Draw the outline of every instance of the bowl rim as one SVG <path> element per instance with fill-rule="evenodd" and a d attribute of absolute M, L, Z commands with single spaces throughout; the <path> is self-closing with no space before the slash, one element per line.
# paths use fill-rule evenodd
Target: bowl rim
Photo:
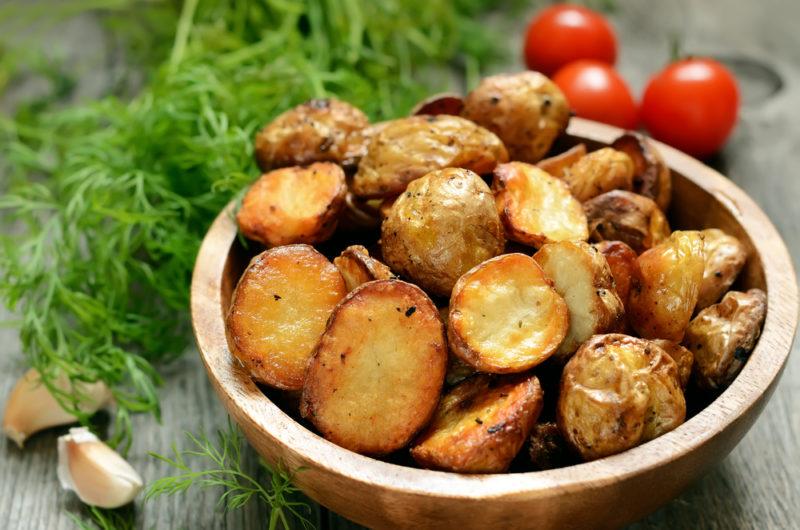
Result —
<path fill-rule="evenodd" d="M 768 295 L 768 310 L 761 337 L 742 370 L 731 385 L 711 403 L 676 429 L 644 444 L 615 455 L 558 469 L 517 473 L 470 475 L 414 468 L 386 462 L 352 452 L 326 440 L 297 422 L 271 401 L 233 362 L 228 349 L 221 306 L 222 276 L 229 254 L 219 252 L 220 247 L 228 250 L 238 235 L 233 213 L 236 203 L 232 200 L 217 217 L 205 237 L 198 254 L 192 280 L 191 295 L 192 322 L 198 348 L 209 376 L 235 419 L 246 418 L 286 451 L 329 472 L 388 491 L 452 499 L 482 499 L 521 495 L 532 498 L 601 487 L 662 466 L 705 445 L 757 404 L 776 384 L 791 351 L 798 318 L 798 289 L 791 257 L 777 230 L 763 211 L 744 191 L 719 173 L 691 157 L 662 143 L 653 141 L 669 166 L 719 200 L 747 231 L 755 251 L 761 258 Z M 619 128 L 573 117 L 566 134 L 606 144 L 624 132 Z"/>

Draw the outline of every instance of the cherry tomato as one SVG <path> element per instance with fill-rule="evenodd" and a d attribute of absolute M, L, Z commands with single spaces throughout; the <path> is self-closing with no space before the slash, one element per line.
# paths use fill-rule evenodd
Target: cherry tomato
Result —
<path fill-rule="evenodd" d="M 736 79 L 723 65 L 711 59 L 701 58 L 679 60 L 668 66 L 649 81 L 643 97 L 641 115 L 645 127 L 655 138 L 697 157 L 709 156 L 719 150 L 730 135 L 738 118 L 739 94 Z"/>
<path fill-rule="evenodd" d="M 572 110 L 579 116 L 628 129 L 636 128 L 638 120 L 636 103 L 626 83 L 612 67 L 599 61 L 581 60 L 569 64 L 558 71 L 552 80 L 564 93 Z"/>
<path fill-rule="evenodd" d="M 579 59 L 593 59 L 614 65 L 617 53 L 617 43 L 613 28 L 603 16 L 585 7 L 565 4 L 557 4 L 542 10 L 529 24 L 525 40 L 524 50 L 525 60 L 528 68 L 542 72 L 546 75 L 551 76 L 564 65 Z"/>

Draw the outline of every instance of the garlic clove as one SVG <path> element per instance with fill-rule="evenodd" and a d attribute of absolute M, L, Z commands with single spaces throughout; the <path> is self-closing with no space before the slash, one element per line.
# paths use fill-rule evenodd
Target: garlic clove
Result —
<path fill-rule="evenodd" d="M 69 434 L 58 437 L 58 477 L 63 489 L 74 491 L 82 502 L 89 505 L 104 508 L 116 508 L 130 503 L 143 488 L 143 480 L 127 461 L 87 429 L 83 427 L 69 429 Z"/>
<path fill-rule="evenodd" d="M 39 372 L 32 367 L 20 378 L 11 392 L 7 401 L 3 421 L 3 432 L 21 448 L 29 436 L 43 429 L 76 422 L 78 418 L 63 409 L 47 388 L 40 380 Z M 104 407 L 111 401 L 112 395 L 105 383 L 99 381 L 92 383 L 75 383 L 75 390 L 83 397 L 78 406 L 81 411 L 91 414 Z M 68 392 L 73 388 L 68 378 L 64 374 L 55 379 L 56 387 Z"/>

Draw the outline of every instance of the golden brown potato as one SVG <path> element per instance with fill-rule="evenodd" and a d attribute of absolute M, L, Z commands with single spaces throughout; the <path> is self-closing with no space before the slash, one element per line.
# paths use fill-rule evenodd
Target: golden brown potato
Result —
<path fill-rule="evenodd" d="M 634 165 L 630 157 L 625 153 L 606 147 L 587 154 L 563 171 L 563 179 L 568 185 L 573 196 L 579 201 L 584 202 L 601 194 L 614 190 L 632 190 Z"/>
<path fill-rule="evenodd" d="M 371 257 L 367 249 L 360 245 L 353 245 L 346 248 L 333 262 L 341 274 L 344 279 L 348 293 L 360 285 L 370 281 L 391 279 L 395 277 L 387 266 L 379 261 Z"/>
<path fill-rule="evenodd" d="M 736 238 L 725 233 L 718 229 L 706 229 L 701 232 L 704 238 L 705 260 L 703 279 L 697 304 L 696 311 L 703 309 L 717 302 L 730 287 L 746 263 L 748 253 L 746 247 Z"/>
<path fill-rule="evenodd" d="M 653 200 L 631 192 L 620 190 L 614 190 L 595 197 L 584 203 L 583 206 L 588 222 L 591 241 L 619 240 L 627 244 L 638 254 L 660 243 L 669 237 L 670 228 L 666 217 Z"/>
<path fill-rule="evenodd" d="M 620 241 L 602 241 L 593 245 L 606 259 L 614 281 L 615 289 L 623 304 L 627 304 L 633 274 L 636 264 L 637 255 L 628 245 Z"/>
<path fill-rule="evenodd" d="M 384 121 L 371 124 L 361 129 L 351 132 L 348 136 L 346 146 L 342 158 L 341 163 L 349 169 L 354 169 L 358 165 L 360 161 L 367 153 L 370 144 L 375 136 L 385 128 L 391 121 Z"/>
<path fill-rule="evenodd" d="M 439 115 L 443 114 L 450 115 L 459 116 L 464 105 L 464 98 L 458 94 L 452 93 L 442 93 L 427 98 L 421 101 L 414 106 L 409 114 L 414 115 Z"/>
<path fill-rule="evenodd" d="M 352 192 L 361 197 L 386 197 L 402 193 L 410 182 L 432 171 L 449 167 L 465 168 L 482 174 L 491 172 L 497 164 L 508 161 L 508 155 L 500 139 L 492 133 L 476 124 L 456 116 L 440 115 L 436 116 L 415 116 L 391 121 L 374 136 L 368 147 L 367 152 L 360 162 L 352 183 Z"/>
<path fill-rule="evenodd" d="M 685 398 L 679 384 L 676 364 L 666 352 L 650 341 L 619 334 L 594 336 L 582 345 L 564 368 L 557 408 L 557 420 L 561 433 L 572 447 L 587 461 L 618 453 L 664 434 L 684 422 L 686 410 Z"/>
<path fill-rule="evenodd" d="M 588 230 L 586 217 L 579 202 L 573 197 L 565 184 L 535 166 L 520 162 L 512 162 L 500 165 L 495 169 L 492 189 L 495 195 L 495 203 L 508 238 L 524 244 L 539 247 L 548 242 L 571 240 L 587 240 Z"/>
<path fill-rule="evenodd" d="M 587 154 L 586 144 L 580 143 L 565 151 L 557 155 L 543 159 L 536 163 L 536 166 L 551 175 L 558 178 L 563 178 L 565 170 L 574 164 L 580 159 Z"/>
<path fill-rule="evenodd" d="M 664 213 L 668 210 L 671 199 L 672 187 L 671 172 L 658 151 L 647 138 L 638 133 L 629 132 L 617 138 L 610 147 L 627 154 L 633 160 L 634 168 L 633 190 L 637 193 L 652 199 Z"/>
<path fill-rule="evenodd" d="M 568 104 L 561 90 L 545 76 L 537 72 L 528 71 L 519 73 L 499 75 L 483 78 L 477 87 L 469 93 L 465 100 L 462 116 L 490 130 L 499 136 L 508 150 L 511 159 L 531 163 L 537 162 L 548 152 L 556 138 L 566 129 L 570 115 Z"/>
<path fill-rule="evenodd" d="M 254 257 L 235 288 L 226 320 L 226 332 L 231 353 L 248 369 L 254 380 L 275 387 L 288 390 L 298 390 L 303 387 L 306 364 L 324 330 L 328 318 L 336 305 L 346 294 L 344 281 L 336 268 L 321 254 L 308 245 L 290 245 L 270 249 Z"/>
<path fill-rule="evenodd" d="M 529 454 L 530 460 L 535 470 L 543 470 L 559 468 L 569 464 L 571 459 L 570 458 L 568 446 L 561 433 L 556 422 L 545 422 L 534 425 L 529 438 Z"/>
<path fill-rule="evenodd" d="M 649 339 L 663 339 L 680 342 L 694 310 L 698 297 L 703 275 L 704 263 L 703 238 L 699 231 L 675 231 L 667 240 L 645 252 L 638 257 L 629 299 L 627 306 L 629 323 L 640 336 Z"/>
<path fill-rule="evenodd" d="M 416 286 L 397 280 L 376 280 L 362 285 L 350 293 L 335 309 L 308 365 L 301 403 L 301 415 L 310 420 L 326 439 L 358 453 L 378 455 L 390 453 L 408 444 L 412 438 L 430 419 L 436 408 L 444 379 L 447 360 L 447 350 L 443 327 L 436 308 L 428 297 Z"/>
<path fill-rule="evenodd" d="M 614 281 L 607 261 L 599 251 L 585 242 L 558 242 L 545 244 L 533 257 L 542 268 L 546 276 L 554 282 L 555 289 L 564 299 L 569 309 L 569 332 L 554 356 L 562 364 L 576 351 L 581 344 L 593 335 L 621 330 L 624 323 L 624 309 L 623 304 L 614 288 Z"/>
<path fill-rule="evenodd" d="M 345 206 L 345 198 L 347 191 L 344 172 L 337 164 L 323 162 L 304 167 L 291 167 L 274 170 L 261 176 L 248 191 L 237 214 L 237 221 L 240 231 L 247 237 L 269 246 L 275 246 L 296 243 L 319 243 L 331 237 L 337 225 L 339 216 Z"/>
<path fill-rule="evenodd" d="M 543 393 L 536 377 L 532 375 L 522 375 L 500 378 L 479 374 L 462 382 L 447 393 L 442 399 L 432 421 L 411 448 L 411 455 L 417 463 L 426 468 L 465 473 L 498 473 L 506 471 L 528 436 L 542 408 Z"/>
<path fill-rule="evenodd" d="M 479 371 L 491 373 L 510 373 L 526 371 L 543 362 L 556 351 L 566 335 L 569 325 L 567 304 L 552 286 L 537 263 L 529 256 L 515 253 L 502 255 L 481 263 L 463 275 L 456 283 L 451 296 L 448 324 L 448 341 L 452 352 Z"/>
<path fill-rule="evenodd" d="M 255 154 L 259 167 L 265 171 L 279 167 L 310 164 L 324 161 L 340 163 L 345 161 L 349 135 L 369 126 L 368 119 L 364 113 L 352 105 L 332 98 L 327 99 L 314 99 L 287 111 L 280 115 L 267 125 L 255 137 Z"/>
<path fill-rule="evenodd" d="M 759 289 L 751 289 L 746 292 L 729 291 L 719 303 L 703 309 L 691 322 L 687 328 L 683 343 L 694 354 L 695 364 L 695 379 L 700 387 L 711 389 L 723 389 L 733 381 L 747 359 L 761 333 L 761 327 L 766 316 L 767 304 L 767 295 Z"/>
<path fill-rule="evenodd" d="M 656 339 L 650 342 L 652 342 L 662 348 L 675 362 L 677 366 L 680 384 L 682 389 L 686 389 L 690 380 L 694 363 L 694 356 L 691 351 L 675 342 L 661 339 Z"/>
<path fill-rule="evenodd" d="M 450 168 L 430 173 L 410 184 L 406 192 L 397 199 L 383 223 L 381 234 L 382 257 L 392 270 L 411 279 L 427 291 L 444 296 L 449 296 L 453 286 L 459 277 L 474 266 L 503 252 L 504 248 L 503 230 L 489 188 L 477 174 L 465 169 Z"/>

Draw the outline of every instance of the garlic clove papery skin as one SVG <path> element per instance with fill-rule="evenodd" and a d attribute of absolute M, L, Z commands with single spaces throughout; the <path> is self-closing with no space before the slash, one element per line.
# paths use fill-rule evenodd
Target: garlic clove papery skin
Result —
<path fill-rule="evenodd" d="M 143 480 L 127 461 L 87 429 L 81 427 L 70 429 L 70 433 L 58 438 L 58 477 L 63 489 L 74 491 L 82 502 L 89 505 L 104 508 L 117 508 L 132 502 L 143 487 Z"/>

